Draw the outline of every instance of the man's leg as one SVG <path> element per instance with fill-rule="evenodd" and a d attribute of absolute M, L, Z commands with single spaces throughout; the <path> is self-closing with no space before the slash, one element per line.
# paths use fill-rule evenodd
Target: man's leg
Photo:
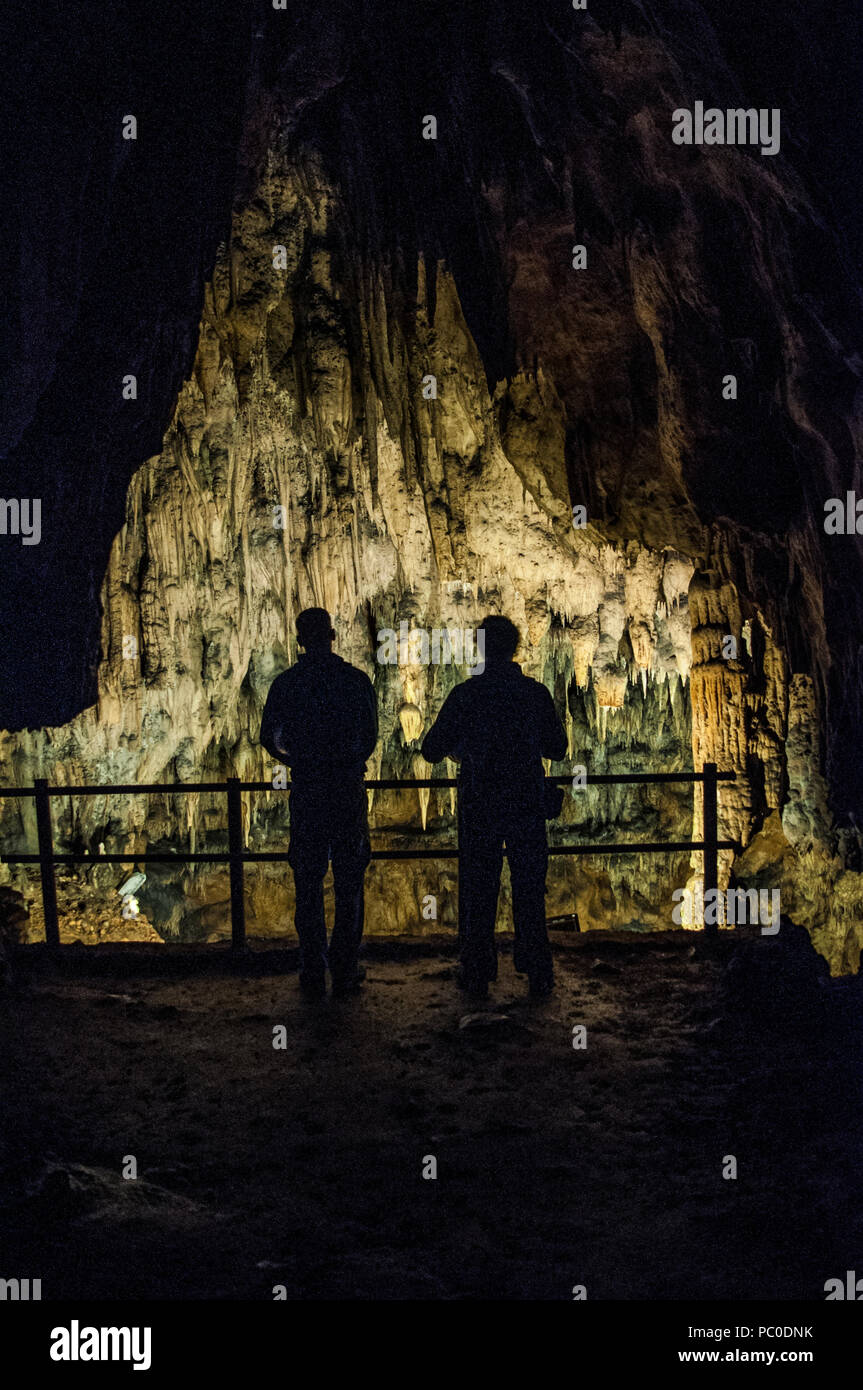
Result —
<path fill-rule="evenodd" d="M 358 978 L 358 953 L 364 927 L 364 876 L 371 857 L 365 788 L 361 788 L 359 797 L 343 808 L 337 807 L 334 812 L 337 823 L 332 840 L 332 857 L 335 903 L 334 923 L 329 950 L 329 963 L 334 988 L 349 988 Z"/>
<path fill-rule="evenodd" d="M 463 815 L 460 824 L 459 862 L 460 906 L 465 920 L 459 924 L 463 978 L 467 987 L 481 990 L 497 977 L 497 953 L 494 934 L 502 864 L 502 835 L 484 823 L 475 821 L 468 815 Z"/>
<path fill-rule="evenodd" d="M 296 805 L 292 795 L 289 858 L 295 881 L 295 924 L 300 944 L 300 982 L 304 987 L 314 990 L 325 988 L 325 973 L 327 961 L 326 925 L 324 907 L 323 882 L 328 866 L 327 832 L 323 830 L 318 817 Z"/>
<path fill-rule="evenodd" d="M 553 985 L 553 960 L 546 927 L 545 898 L 548 852 L 544 821 L 532 819 L 507 828 L 506 842 L 511 881 L 515 938 L 514 963 L 516 970 L 528 974 L 532 991 L 544 992 Z"/>

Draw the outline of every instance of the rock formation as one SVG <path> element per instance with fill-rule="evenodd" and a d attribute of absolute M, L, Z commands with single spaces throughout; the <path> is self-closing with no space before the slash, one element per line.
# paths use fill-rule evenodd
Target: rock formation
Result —
<path fill-rule="evenodd" d="M 97 700 L 60 727 L 12 731 L 0 737 L 0 778 L 7 784 L 44 776 L 59 784 L 272 778 L 256 736 L 269 683 L 296 656 L 292 618 L 310 603 L 334 613 L 339 651 L 376 680 L 382 731 L 370 776 L 429 776 L 417 750 L 425 730 L 466 663 L 378 662 L 382 631 L 475 631 L 485 611 L 507 612 L 524 632 L 526 670 L 549 684 L 568 727 L 570 757 L 551 771 L 675 771 L 714 761 L 738 778 L 721 789 L 720 831 L 744 851 L 722 854 L 722 880 L 781 887 L 783 913 L 807 927 L 834 970 L 856 969 L 861 944 L 859 838 L 835 819 L 854 802 L 842 748 L 859 710 L 859 555 L 855 539 L 824 536 L 822 502 L 852 485 L 860 364 L 851 347 L 861 302 L 840 244 L 795 159 L 797 135 L 776 159 L 729 147 L 680 148 L 671 142 L 671 112 L 704 96 L 762 107 L 759 93 L 742 92 L 704 9 L 676 6 L 672 17 L 634 3 L 540 19 L 504 5 L 478 36 L 444 5 L 435 50 L 416 85 L 374 81 L 375 66 L 418 60 L 419 37 L 395 10 L 374 30 L 307 9 L 301 32 L 275 12 L 255 32 L 231 226 L 205 288 L 197 343 L 160 448 L 134 472 L 104 577 Z M 583 928 L 671 926 L 671 893 L 701 868 L 680 855 L 553 859 L 548 914 L 580 913 Z M 225 847 L 224 797 L 111 796 L 55 803 L 59 842 L 112 850 Z M 698 839 L 701 803 L 682 787 L 611 787 L 571 793 L 554 839 Z M 163 937 L 212 938 L 229 933 L 225 872 L 152 866 L 140 904 Z M 456 876 L 452 861 L 398 861 L 369 870 L 370 929 L 422 930 L 425 895 L 438 899 L 437 926 L 455 922 Z M 446 843 L 455 833 L 450 793 L 374 792 L 372 816 L 380 846 Z M 291 902 L 286 868 L 248 869 L 250 931 L 282 934 Z M 244 799 L 248 845 L 272 850 L 286 838 L 287 798 L 276 790 Z M 0 834 L 5 850 L 35 842 L 32 807 L 24 800 L 4 802 Z M 423 138 L 426 114 L 436 115 L 437 139 Z"/>

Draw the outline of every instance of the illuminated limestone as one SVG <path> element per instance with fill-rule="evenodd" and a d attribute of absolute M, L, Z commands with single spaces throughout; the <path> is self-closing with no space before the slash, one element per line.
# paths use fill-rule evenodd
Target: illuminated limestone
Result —
<path fill-rule="evenodd" d="M 417 742 L 421 737 L 423 730 L 423 722 L 422 713 L 415 704 L 405 704 L 400 707 L 399 717 L 403 733 L 407 742 Z"/>
<path fill-rule="evenodd" d="M 826 854 L 830 831 L 817 793 L 816 708 L 790 675 L 777 632 L 741 589 L 751 555 L 723 561 L 688 491 L 704 423 L 695 391 L 698 363 L 680 329 L 681 298 L 718 324 L 696 218 L 708 192 L 732 204 L 743 226 L 769 225 L 777 187 L 751 171 L 748 183 L 716 182 L 730 161 L 701 158 L 666 234 L 639 224 L 623 244 L 592 245 L 586 270 L 570 273 L 571 216 L 527 217 L 507 231 L 501 254 L 516 363 L 492 384 L 461 310 L 460 286 L 445 265 L 420 263 L 408 297 L 391 266 L 367 263 L 351 240 L 343 200 L 313 155 L 288 154 L 290 140 L 270 131 L 235 212 L 230 239 L 207 288 L 196 355 L 160 449 L 134 476 L 102 592 L 104 618 L 98 704 L 62 730 L 32 730 L 0 741 L 0 772 L 12 782 L 43 774 L 58 783 L 272 777 L 256 735 L 269 683 L 297 654 L 289 617 L 300 607 L 321 603 L 333 612 L 340 652 L 376 679 L 382 738 L 369 764 L 370 776 L 423 775 L 414 746 L 463 669 L 421 664 L 376 666 L 374 633 L 402 626 L 476 628 L 487 610 L 509 612 L 529 639 L 524 665 L 554 689 L 567 723 L 571 759 L 602 770 L 657 770 L 712 759 L 739 772 L 739 782 L 721 791 L 721 830 L 745 842 L 771 811 L 770 848 L 782 860 L 781 824 L 800 856 Z M 629 861 L 556 862 L 550 881 L 549 913 L 578 909 L 586 926 L 670 924 L 670 889 L 685 876 L 685 864 L 640 855 Z M 141 849 L 157 840 L 200 848 L 224 829 L 224 809 L 211 798 L 108 798 L 57 808 L 58 835 Z M 635 793 L 612 786 L 567 803 L 569 833 L 688 837 L 689 792 Z M 160 931 L 227 932 L 225 872 L 190 869 L 161 898 Z M 376 929 L 411 930 L 417 919 L 418 865 L 373 863 L 369 872 L 369 920 Z M 405 839 L 425 826 L 451 840 L 452 793 L 369 794 L 376 824 Z M 655 186 L 684 163 L 668 139 L 666 101 L 661 131 L 641 96 L 628 136 Z M 248 872 L 250 931 L 282 932 L 291 904 L 287 871 Z M 625 59 L 595 35 L 588 55 L 606 90 L 618 92 L 657 55 L 649 39 L 633 39 Z M 285 797 L 275 792 L 243 797 L 244 830 L 256 848 L 285 842 Z M 798 898 L 837 961 L 850 938 L 854 884 L 845 883 L 841 923 L 801 891 Z M 597 207 L 620 207 L 617 174 L 586 129 L 589 180 Z M 32 808 L 24 802 L 3 807 L 3 843 L 33 840 Z M 790 341 L 788 309 L 767 265 L 759 269 Z M 729 632 L 740 640 L 739 660 L 724 659 L 720 639 Z M 572 526 L 572 504 L 585 500 L 587 525 Z M 507 190 L 489 186 L 481 196 L 504 207 Z"/>
<path fill-rule="evenodd" d="M 474 632 L 487 610 L 510 613 L 527 638 L 522 658 L 532 674 L 577 683 L 597 746 L 608 747 L 608 716 L 648 731 L 666 706 L 654 691 L 688 671 L 686 588 L 693 564 L 673 551 L 609 544 L 591 526 L 574 531 L 569 522 L 561 404 L 549 375 L 522 373 L 491 395 L 450 274 L 419 265 L 416 341 L 408 342 L 390 321 L 383 353 L 384 286 L 372 279 L 359 305 L 365 354 L 357 362 L 347 354 L 342 295 L 330 256 L 316 244 L 331 216 L 332 194 L 313 164 L 300 170 L 273 158 L 260 197 L 236 215 L 231 266 L 220 260 L 208 289 L 194 368 L 180 392 L 161 455 L 147 462 L 134 477 L 104 586 L 103 652 L 98 705 L 72 722 L 58 743 L 45 733 L 31 735 L 29 762 L 55 780 L 154 781 L 272 778 L 270 760 L 256 743 L 261 710 L 270 682 L 297 654 L 290 617 L 300 607 L 318 603 L 333 612 L 338 650 L 376 680 L 382 739 L 369 766 L 370 776 L 429 776 L 415 746 L 465 665 L 423 663 L 417 643 L 396 666 L 377 662 L 370 633 L 416 627 Z M 107 820 L 130 829 L 137 850 L 157 837 L 199 848 L 220 823 L 212 798 L 187 796 L 178 805 L 144 797 L 86 802 L 79 811 L 85 837 Z M 376 824 L 406 832 L 453 808 L 452 794 L 369 794 Z M 374 867 L 368 907 L 387 902 L 387 926 L 405 929 L 415 867 L 404 863 Z M 223 872 L 185 872 L 162 930 L 177 930 L 197 902 L 206 921 L 223 891 Z M 243 799 L 246 835 L 269 848 L 286 832 L 285 797 L 267 793 Z M 285 899 L 274 889 L 270 904 L 250 869 L 250 930 L 284 930 Z M 418 408 L 416 434 L 399 414 L 404 390 L 429 365 L 439 382 L 438 399 Z M 298 296 L 316 302 L 314 319 L 298 342 Z M 643 704 L 626 714 L 627 688 L 644 672 Z M 285 269 L 272 273 L 271 247 L 284 246 Z M 138 634 L 136 658 L 124 659 L 124 636 Z M 426 274 L 435 275 L 435 310 L 429 312 Z"/>

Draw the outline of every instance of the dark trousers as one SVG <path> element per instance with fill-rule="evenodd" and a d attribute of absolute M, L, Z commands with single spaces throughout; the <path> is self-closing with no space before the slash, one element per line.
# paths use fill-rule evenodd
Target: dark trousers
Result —
<path fill-rule="evenodd" d="M 468 982 L 483 984 L 497 978 L 497 953 L 495 930 L 504 842 L 510 870 L 515 938 L 514 965 L 518 973 L 527 973 L 532 982 L 552 981 L 553 975 L 552 955 L 546 929 L 545 896 L 548 855 L 545 821 L 541 814 L 491 818 L 486 812 L 472 813 L 467 807 L 459 817 L 459 931 L 462 967 Z"/>
<path fill-rule="evenodd" d="M 364 874 L 371 857 L 365 788 L 334 788 L 328 796 L 316 788 L 312 793 L 295 787 L 290 794 L 290 840 L 288 854 L 294 877 L 296 897 L 295 924 L 300 944 L 300 972 L 307 978 L 322 978 L 328 965 L 334 981 L 348 981 L 355 973 L 364 923 Z M 323 879 L 332 860 L 335 906 L 334 923 L 328 950 L 324 904 Z"/>

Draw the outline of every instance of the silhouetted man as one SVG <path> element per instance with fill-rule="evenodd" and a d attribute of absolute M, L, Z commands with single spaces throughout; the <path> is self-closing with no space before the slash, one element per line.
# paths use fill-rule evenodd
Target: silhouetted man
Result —
<path fill-rule="evenodd" d="M 484 997 L 497 973 L 497 953 L 494 935 L 504 842 L 510 867 L 515 938 L 514 963 L 517 971 L 528 973 L 532 995 L 547 996 L 553 988 L 553 964 L 545 923 L 545 888 L 548 856 L 543 758 L 558 760 L 566 755 L 567 739 L 546 686 L 525 676 L 513 659 L 519 643 L 518 629 L 505 617 L 489 617 L 483 622 L 485 669 L 451 691 L 421 748 L 424 759 L 437 764 L 447 755 L 459 760 L 459 911 L 463 986 L 474 996 Z"/>
<path fill-rule="evenodd" d="M 293 870 L 296 892 L 295 923 L 300 942 L 300 983 L 305 992 L 319 996 L 326 993 L 325 971 L 329 964 L 334 994 L 345 995 L 359 988 L 362 976 L 357 964 L 364 919 L 363 879 L 370 858 L 365 765 L 377 742 L 377 711 L 374 687 L 367 676 L 331 651 L 335 635 L 328 612 L 314 607 L 300 613 L 296 625 L 298 643 L 305 649 L 296 665 L 278 676 L 269 690 L 261 724 L 260 741 L 275 759 L 291 768 L 289 861 Z M 332 859 L 335 905 L 334 925 L 328 952 L 322 883 Z"/>

